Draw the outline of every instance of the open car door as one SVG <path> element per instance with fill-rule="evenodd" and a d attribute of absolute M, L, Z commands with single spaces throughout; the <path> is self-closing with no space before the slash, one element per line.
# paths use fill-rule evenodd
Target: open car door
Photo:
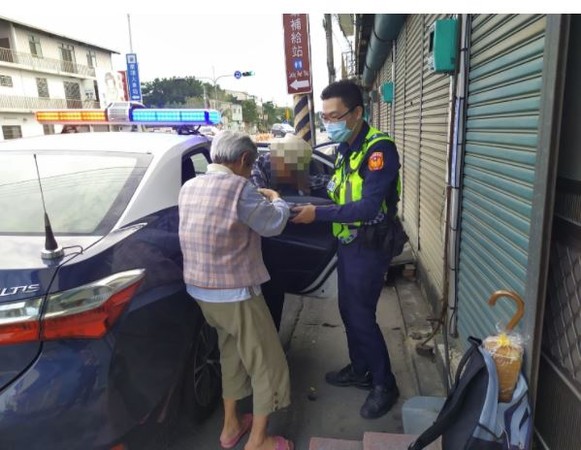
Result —
<path fill-rule="evenodd" d="M 337 240 L 332 233 L 332 224 L 328 222 L 314 222 L 310 224 L 294 224 L 289 221 L 285 229 L 281 235 L 263 239 L 262 244 L 263 257 L 267 268 L 271 274 L 281 280 L 285 288 L 285 292 L 300 295 L 316 297 L 330 297 L 336 295 L 336 262 Z M 310 168 L 310 175 L 318 178 L 318 185 L 323 187 L 313 191 L 313 196 L 285 196 L 284 199 L 290 204 L 303 204 L 310 203 L 316 205 L 332 204 L 331 200 L 327 197 L 325 187 L 333 172 L 334 155 L 316 147 L 313 152 Z M 327 147 L 334 144 L 328 144 L 324 150 L 331 151 Z"/>

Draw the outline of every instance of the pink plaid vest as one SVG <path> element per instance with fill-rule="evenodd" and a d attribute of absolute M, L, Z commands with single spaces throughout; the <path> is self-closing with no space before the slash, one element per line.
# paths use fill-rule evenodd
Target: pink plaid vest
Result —
<path fill-rule="evenodd" d="M 211 173 L 190 180 L 181 189 L 179 199 L 179 237 L 184 260 L 184 283 L 203 288 L 213 288 L 222 289 L 247 287 L 261 284 L 270 278 L 262 260 L 261 245 L 261 237 L 238 218 L 237 209 L 238 200 L 244 187 L 249 181 L 242 177 L 233 174 L 219 173 Z"/>

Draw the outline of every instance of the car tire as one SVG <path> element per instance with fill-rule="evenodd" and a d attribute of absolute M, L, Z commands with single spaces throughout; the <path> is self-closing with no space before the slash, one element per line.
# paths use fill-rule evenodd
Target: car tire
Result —
<path fill-rule="evenodd" d="M 221 377 L 221 372 L 217 334 L 215 329 L 209 326 L 201 314 L 195 328 L 193 344 L 185 369 L 183 388 L 183 410 L 192 422 L 198 423 L 210 416 L 217 406 L 222 394 Z"/>

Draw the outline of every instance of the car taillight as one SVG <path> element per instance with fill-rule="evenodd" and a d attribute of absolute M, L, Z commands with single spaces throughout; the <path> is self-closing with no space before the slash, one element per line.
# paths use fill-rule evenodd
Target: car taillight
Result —
<path fill-rule="evenodd" d="M 112 275 L 103 279 L 69 290 L 49 295 L 41 318 L 42 298 L 37 298 L 8 303 L 0 304 L 0 345 L 21 343 L 39 340 L 51 340 L 63 338 L 100 338 L 113 326 L 135 293 L 144 276 L 144 269 L 136 269 Z"/>
<path fill-rule="evenodd" d="M 65 338 L 100 338 L 113 326 L 135 293 L 144 275 L 144 269 L 137 269 L 119 273 L 86 285 L 66 291 L 50 295 L 47 299 L 47 305 L 42 316 L 41 339 L 47 340 Z"/>
<path fill-rule="evenodd" d="M 8 303 L 0 304 L 0 345 L 5 344 L 14 344 L 38 340 L 39 338 L 39 327 L 40 307 L 42 300 L 41 298 L 35 298 L 26 300 Z"/>

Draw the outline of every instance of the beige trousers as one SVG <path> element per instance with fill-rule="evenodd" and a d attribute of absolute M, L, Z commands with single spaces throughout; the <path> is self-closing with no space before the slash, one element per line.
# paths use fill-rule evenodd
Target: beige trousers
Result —
<path fill-rule="evenodd" d="M 216 303 L 197 301 L 208 324 L 215 328 L 218 334 L 222 375 L 223 397 L 238 400 L 253 394 L 253 413 L 257 415 L 267 415 L 290 404 L 290 385 L 288 364 L 270 313 L 262 294 L 243 301 L 223 303 Z"/>

